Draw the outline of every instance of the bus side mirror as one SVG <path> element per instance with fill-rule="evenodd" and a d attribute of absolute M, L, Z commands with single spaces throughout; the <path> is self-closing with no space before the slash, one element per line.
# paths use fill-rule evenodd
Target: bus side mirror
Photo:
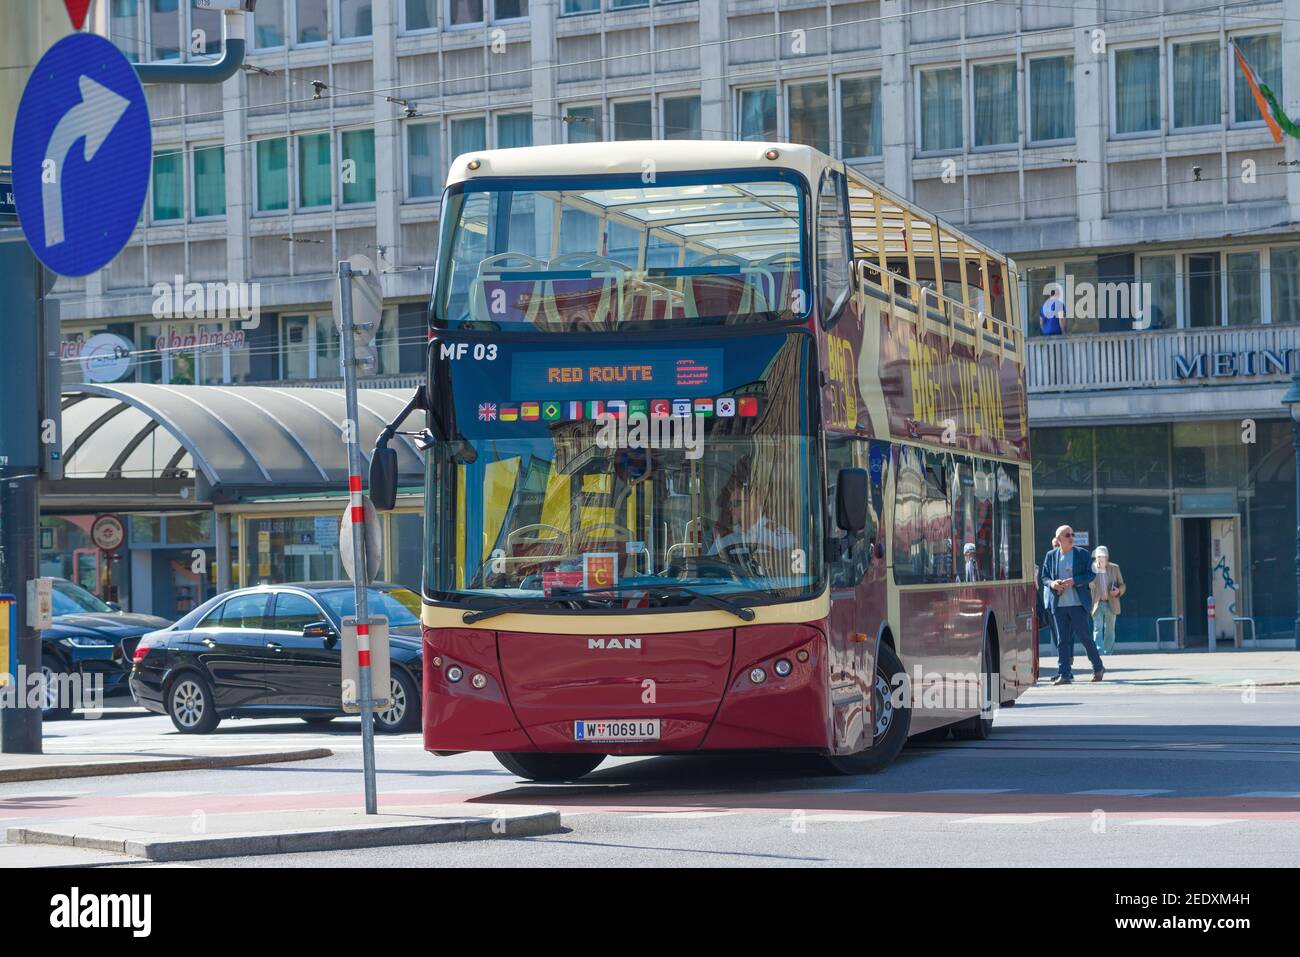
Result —
<path fill-rule="evenodd" d="M 370 498 L 376 510 L 385 512 L 394 508 L 397 494 L 398 464 L 396 450 L 383 445 L 375 448 L 371 458 L 369 480 Z"/>
<path fill-rule="evenodd" d="M 869 490 L 869 476 L 867 470 L 860 468 L 843 468 L 838 473 L 836 487 L 836 523 L 839 528 L 852 534 L 860 533 L 866 528 Z"/>

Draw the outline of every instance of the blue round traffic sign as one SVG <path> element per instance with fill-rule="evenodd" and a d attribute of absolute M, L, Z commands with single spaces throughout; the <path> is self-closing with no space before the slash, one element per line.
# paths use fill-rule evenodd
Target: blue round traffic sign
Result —
<path fill-rule="evenodd" d="M 13 131 L 13 192 L 20 223 L 33 252 L 49 269 L 64 276 L 83 276 L 104 267 L 125 246 L 138 221 L 147 192 L 152 164 L 152 139 L 148 109 L 142 86 L 130 62 L 111 42 L 95 34 L 74 33 L 58 41 L 39 60 L 22 94 Z"/>

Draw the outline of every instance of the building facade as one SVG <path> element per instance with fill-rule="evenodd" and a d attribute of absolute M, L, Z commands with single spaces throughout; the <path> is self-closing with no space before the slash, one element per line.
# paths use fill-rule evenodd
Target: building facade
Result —
<path fill-rule="evenodd" d="M 673 0 L 258 0 L 246 69 L 220 87 L 150 87 L 156 153 L 152 189 L 133 242 L 111 265 L 84 280 L 60 280 L 67 381 L 86 377 L 93 337 L 117 335 L 132 361 L 112 373 L 135 383 L 327 383 L 338 378 L 338 346 L 329 307 L 334 262 L 360 252 L 380 265 L 387 307 L 377 343 L 376 384 L 397 386 L 419 374 L 443 175 L 452 156 L 479 148 L 653 137 L 795 140 L 826 150 L 1018 260 L 1029 350 L 1040 553 L 1054 526 L 1068 520 L 1122 564 L 1131 588 L 1120 623 L 1121 642 L 1148 643 L 1165 617 L 1165 639 L 1205 640 L 1205 597 L 1216 593 L 1238 617 L 1252 617 L 1260 638 L 1289 634 L 1294 613 L 1294 471 L 1280 396 L 1300 346 L 1300 153 L 1295 140 L 1275 143 L 1234 58 L 1239 48 L 1292 116 L 1300 115 L 1300 0 L 1220 4 L 1199 0 L 1102 0 L 957 3 L 952 0 Z M 112 0 L 99 6 L 96 27 L 137 60 L 210 57 L 219 52 L 219 18 L 182 0 Z M 258 320 L 215 309 L 211 290 L 189 310 L 186 284 L 255 283 Z M 1040 336 L 1039 304 L 1059 284 L 1065 334 Z"/>

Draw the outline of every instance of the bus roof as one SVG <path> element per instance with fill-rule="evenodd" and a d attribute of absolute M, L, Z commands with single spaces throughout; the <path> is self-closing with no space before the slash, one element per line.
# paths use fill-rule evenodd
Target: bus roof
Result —
<path fill-rule="evenodd" d="M 617 174 L 641 175 L 649 168 L 657 172 L 688 172 L 710 170 L 773 167 L 789 169 L 802 174 L 814 191 L 827 165 L 843 170 L 848 178 L 856 256 L 869 260 L 877 259 L 882 248 L 886 257 L 932 257 L 937 235 L 941 256 L 955 258 L 984 255 L 991 261 L 1015 266 L 1009 259 L 938 219 L 935 215 L 885 189 L 856 170 L 811 147 L 797 144 L 772 142 L 696 140 L 639 140 L 551 145 L 475 151 L 459 155 L 451 163 L 446 185 L 485 178 Z M 470 170 L 471 161 L 480 165 Z"/>

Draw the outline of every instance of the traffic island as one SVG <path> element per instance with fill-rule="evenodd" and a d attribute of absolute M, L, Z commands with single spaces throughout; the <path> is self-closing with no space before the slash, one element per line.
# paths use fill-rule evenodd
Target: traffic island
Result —
<path fill-rule="evenodd" d="M 127 774 L 212 769 L 289 762 L 330 757 L 334 753 L 328 748 L 316 747 L 290 750 L 245 750 L 200 754 L 142 754 L 138 752 L 78 754 L 74 753 L 0 754 L 0 783 L 52 780 Z"/>
<path fill-rule="evenodd" d="M 486 807 L 482 805 L 456 804 L 434 808 L 412 807 L 387 808 L 379 814 L 367 816 L 362 809 L 325 809 L 248 813 L 128 818 L 106 822 L 87 819 L 7 829 L 9 844 L 52 845 L 112 852 L 155 862 L 173 862 L 217 858 L 324 851 L 557 834 L 561 829 L 560 813 L 555 809 L 531 806 Z"/>

